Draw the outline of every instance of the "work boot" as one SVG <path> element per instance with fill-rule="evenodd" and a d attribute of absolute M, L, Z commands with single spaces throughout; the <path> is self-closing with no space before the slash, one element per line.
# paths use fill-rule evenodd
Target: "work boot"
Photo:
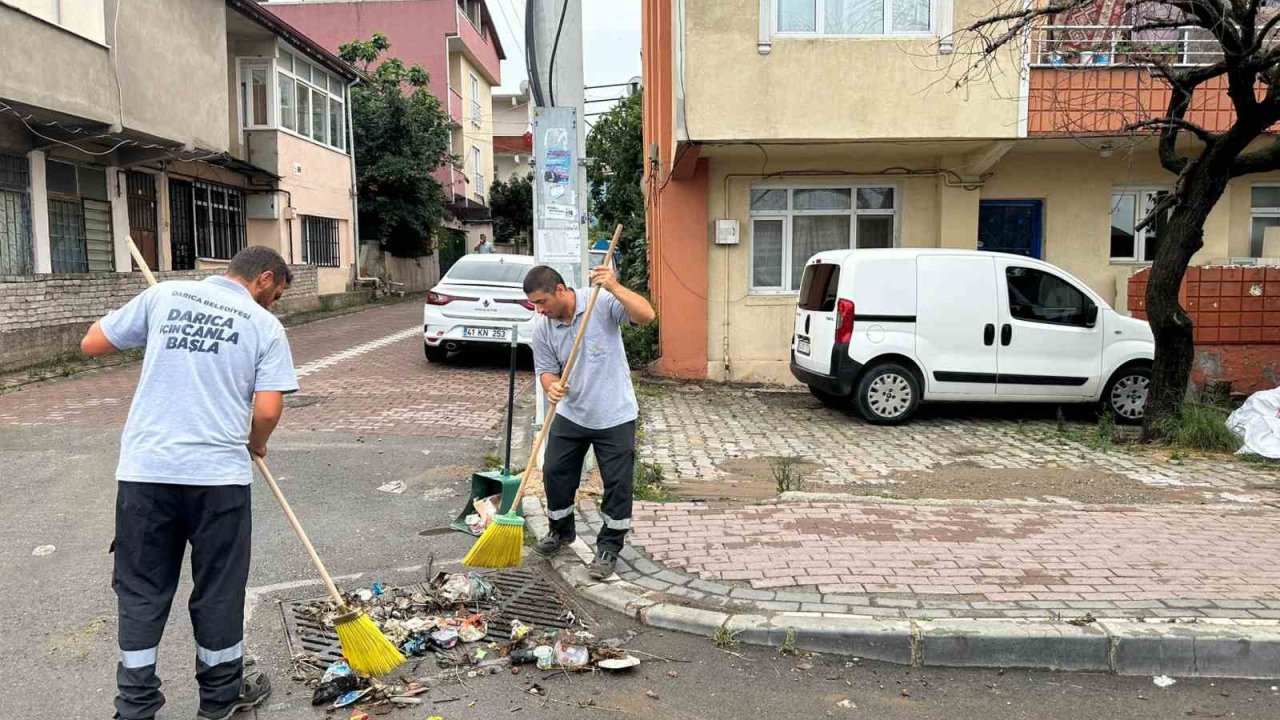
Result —
<path fill-rule="evenodd" d="M 566 546 L 572 543 L 575 538 L 571 537 L 567 538 L 563 538 L 554 531 L 549 531 L 533 548 L 535 552 L 544 557 L 551 557 L 557 554 Z"/>
<path fill-rule="evenodd" d="M 245 674 L 240 698 L 228 706 L 215 710 L 200 709 L 196 717 L 200 720 L 227 720 L 240 711 L 258 706 L 267 699 L 271 692 L 271 686 L 267 677 L 262 672 L 251 672 Z"/>
<path fill-rule="evenodd" d="M 604 580 L 614 573 L 618 557 L 617 553 L 606 549 L 597 549 L 594 559 L 588 567 L 588 573 L 589 577 L 595 580 Z"/>

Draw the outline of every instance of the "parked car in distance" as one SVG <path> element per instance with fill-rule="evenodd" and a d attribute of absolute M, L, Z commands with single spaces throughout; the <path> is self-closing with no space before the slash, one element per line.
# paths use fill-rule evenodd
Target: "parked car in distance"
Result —
<path fill-rule="evenodd" d="M 514 328 L 518 344 L 531 345 L 537 316 L 533 305 L 527 301 L 522 285 L 525 276 L 535 264 L 533 256 L 502 254 L 469 254 L 458 260 L 435 287 L 428 292 L 424 306 L 424 353 L 429 362 L 443 362 L 449 352 L 484 346 L 509 343 Z"/>
<path fill-rule="evenodd" d="M 871 424 L 907 423 L 923 401 L 1098 403 L 1122 422 L 1142 421 L 1154 352 L 1153 335 L 1147 322 L 1119 315 L 1081 281 L 1047 263 L 1016 255 L 983 251 L 894 249 L 829 251 L 812 256 L 804 270 L 795 318 L 791 357 L 792 374 L 818 398 L 831 406 L 852 402 Z"/>

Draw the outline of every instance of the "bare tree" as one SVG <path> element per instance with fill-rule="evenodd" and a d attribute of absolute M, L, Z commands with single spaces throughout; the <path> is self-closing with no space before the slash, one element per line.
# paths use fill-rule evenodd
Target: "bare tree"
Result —
<path fill-rule="evenodd" d="M 1280 169 L 1280 142 L 1267 133 L 1280 119 L 1280 44 L 1273 42 L 1280 13 L 1267 7 L 1275 0 L 1121 0 L 1132 23 L 1131 36 L 1178 28 L 1195 33 L 1199 44 L 1194 56 L 1171 57 L 1134 43 L 1127 52 L 1130 61 L 1148 68 L 1152 78 L 1169 89 L 1168 106 L 1132 114 L 1121 124 L 1120 132 L 1156 137 L 1161 166 L 1176 177 L 1171 192 L 1163 196 L 1138 225 L 1139 230 L 1158 221 L 1163 225 L 1147 288 L 1147 311 L 1156 346 L 1151 389 L 1147 401 L 1143 436 L 1149 440 L 1160 436 L 1167 422 L 1180 416 L 1194 357 L 1192 320 L 1177 298 L 1190 258 L 1203 246 L 1203 223 L 1234 177 Z M 992 78 L 1012 54 L 1021 55 L 1036 28 L 1058 18 L 1100 6 L 1105 0 L 1050 0 L 1045 2 L 1015 0 L 955 33 L 956 56 L 967 63 L 958 76 L 957 87 Z M 1207 128 L 1187 118 L 1197 96 L 1222 90 L 1224 85 L 1235 114 L 1229 128 Z"/>

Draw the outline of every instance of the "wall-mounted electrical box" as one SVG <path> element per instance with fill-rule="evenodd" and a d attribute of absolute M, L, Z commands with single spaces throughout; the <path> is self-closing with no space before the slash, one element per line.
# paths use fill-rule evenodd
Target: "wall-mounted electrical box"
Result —
<path fill-rule="evenodd" d="M 736 245 L 740 243 L 739 221 L 730 219 L 715 220 L 715 244 L 720 245 Z"/>
<path fill-rule="evenodd" d="M 274 192 L 249 194 L 245 197 L 246 218 L 251 219 L 278 219 L 280 210 L 279 194 Z"/>

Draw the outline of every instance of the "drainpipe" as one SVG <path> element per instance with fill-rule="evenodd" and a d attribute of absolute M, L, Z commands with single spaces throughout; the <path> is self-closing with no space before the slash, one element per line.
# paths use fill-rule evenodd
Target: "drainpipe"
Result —
<path fill-rule="evenodd" d="M 359 81 L 358 77 L 347 86 L 345 107 L 347 119 L 347 145 L 350 158 L 351 180 L 352 226 L 354 253 L 353 257 L 354 273 L 354 280 L 356 284 L 366 281 L 373 281 L 377 290 L 378 278 L 362 276 L 360 272 L 360 244 L 358 210 L 358 189 L 356 167 L 356 157 L 354 147 L 354 131 L 352 119 L 352 90 Z"/>

